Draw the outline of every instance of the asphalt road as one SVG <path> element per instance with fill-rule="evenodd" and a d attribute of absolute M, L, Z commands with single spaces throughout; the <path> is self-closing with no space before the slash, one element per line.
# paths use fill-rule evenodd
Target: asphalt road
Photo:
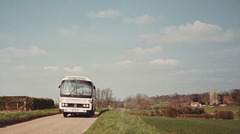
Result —
<path fill-rule="evenodd" d="M 70 117 L 64 118 L 62 114 L 56 114 L 58 115 L 49 116 L 40 118 L 25 122 L 0 128 L 0 134 L 80 134 L 86 131 L 91 125 L 97 119 L 98 115 L 95 115 L 91 117 Z"/>

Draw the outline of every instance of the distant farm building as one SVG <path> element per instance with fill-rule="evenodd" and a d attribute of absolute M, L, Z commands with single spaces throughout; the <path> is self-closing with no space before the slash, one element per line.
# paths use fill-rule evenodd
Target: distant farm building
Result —
<path fill-rule="evenodd" d="M 190 105 L 192 107 L 201 107 L 201 104 L 198 102 L 191 102 Z"/>
<path fill-rule="evenodd" d="M 223 101 L 225 104 L 229 104 L 233 103 L 233 100 L 231 96 L 223 96 Z"/>

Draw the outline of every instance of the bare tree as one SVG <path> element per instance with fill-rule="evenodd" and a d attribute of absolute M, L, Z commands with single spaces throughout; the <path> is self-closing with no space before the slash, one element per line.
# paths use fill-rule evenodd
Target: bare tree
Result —
<path fill-rule="evenodd" d="M 205 102 L 205 104 L 209 104 L 210 100 L 210 96 L 209 92 L 205 92 L 207 93 L 200 94 L 199 99 L 200 102 L 204 104 Z"/>
<path fill-rule="evenodd" d="M 100 108 L 102 104 L 100 103 L 102 103 L 101 100 L 101 91 L 98 87 L 96 93 L 96 98 L 97 108 Z"/>
<path fill-rule="evenodd" d="M 127 97 L 124 102 L 125 102 L 125 103 L 124 107 L 129 109 L 144 110 L 148 110 L 152 108 L 150 107 L 152 103 L 151 104 L 151 100 L 148 96 L 147 98 L 147 95 L 137 94 L 136 97 Z"/>
<path fill-rule="evenodd" d="M 240 89 L 235 89 L 231 91 L 231 97 L 232 97 L 235 104 L 239 105 L 240 103 Z"/>
<path fill-rule="evenodd" d="M 97 104 L 97 108 L 105 108 L 110 106 L 110 104 L 113 100 L 112 90 L 108 88 L 106 89 L 99 89 L 98 87 L 96 96 Z"/>
<path fill-rule="evenodd" d="M 111 104 L 109 103 L 113 101 L 112 92 L 112 90 L 108 88 L 106 90 L 105 88 L 106 99 L 105 97 L 106 101 L 106 105 L 109 106 Z"/>

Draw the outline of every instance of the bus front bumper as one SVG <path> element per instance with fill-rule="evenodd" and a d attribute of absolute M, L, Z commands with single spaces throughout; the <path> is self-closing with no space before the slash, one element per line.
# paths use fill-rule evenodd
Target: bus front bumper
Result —
<path fill-rule="evenodd" d="M 93 112 L 90 110 L 86 110 L 72 109 L 59 109 L 60 113 L 64 113 L 75 114 L 90 114 Z"/>

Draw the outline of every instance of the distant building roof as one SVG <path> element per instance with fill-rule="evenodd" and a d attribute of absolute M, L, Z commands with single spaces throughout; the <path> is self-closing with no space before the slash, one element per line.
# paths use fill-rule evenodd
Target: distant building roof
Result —
<path fill-rule="evenodd" d="M 191 102 L 191 104 L 189 104 L 193 107 L 197 107 L 200 106 L 201 108 L 201 104 L 198 102 Z"/>
<path fill-rule="evenodd" d="M 199 105 L 201 103 L 197 102 L 192 102 L 191 104 Z"/>
<path fill-rule="evenodd" d="M 224 96 L 223 99 L 223 101 L 233 101 L 232 97 L 230 96 Z"/>

